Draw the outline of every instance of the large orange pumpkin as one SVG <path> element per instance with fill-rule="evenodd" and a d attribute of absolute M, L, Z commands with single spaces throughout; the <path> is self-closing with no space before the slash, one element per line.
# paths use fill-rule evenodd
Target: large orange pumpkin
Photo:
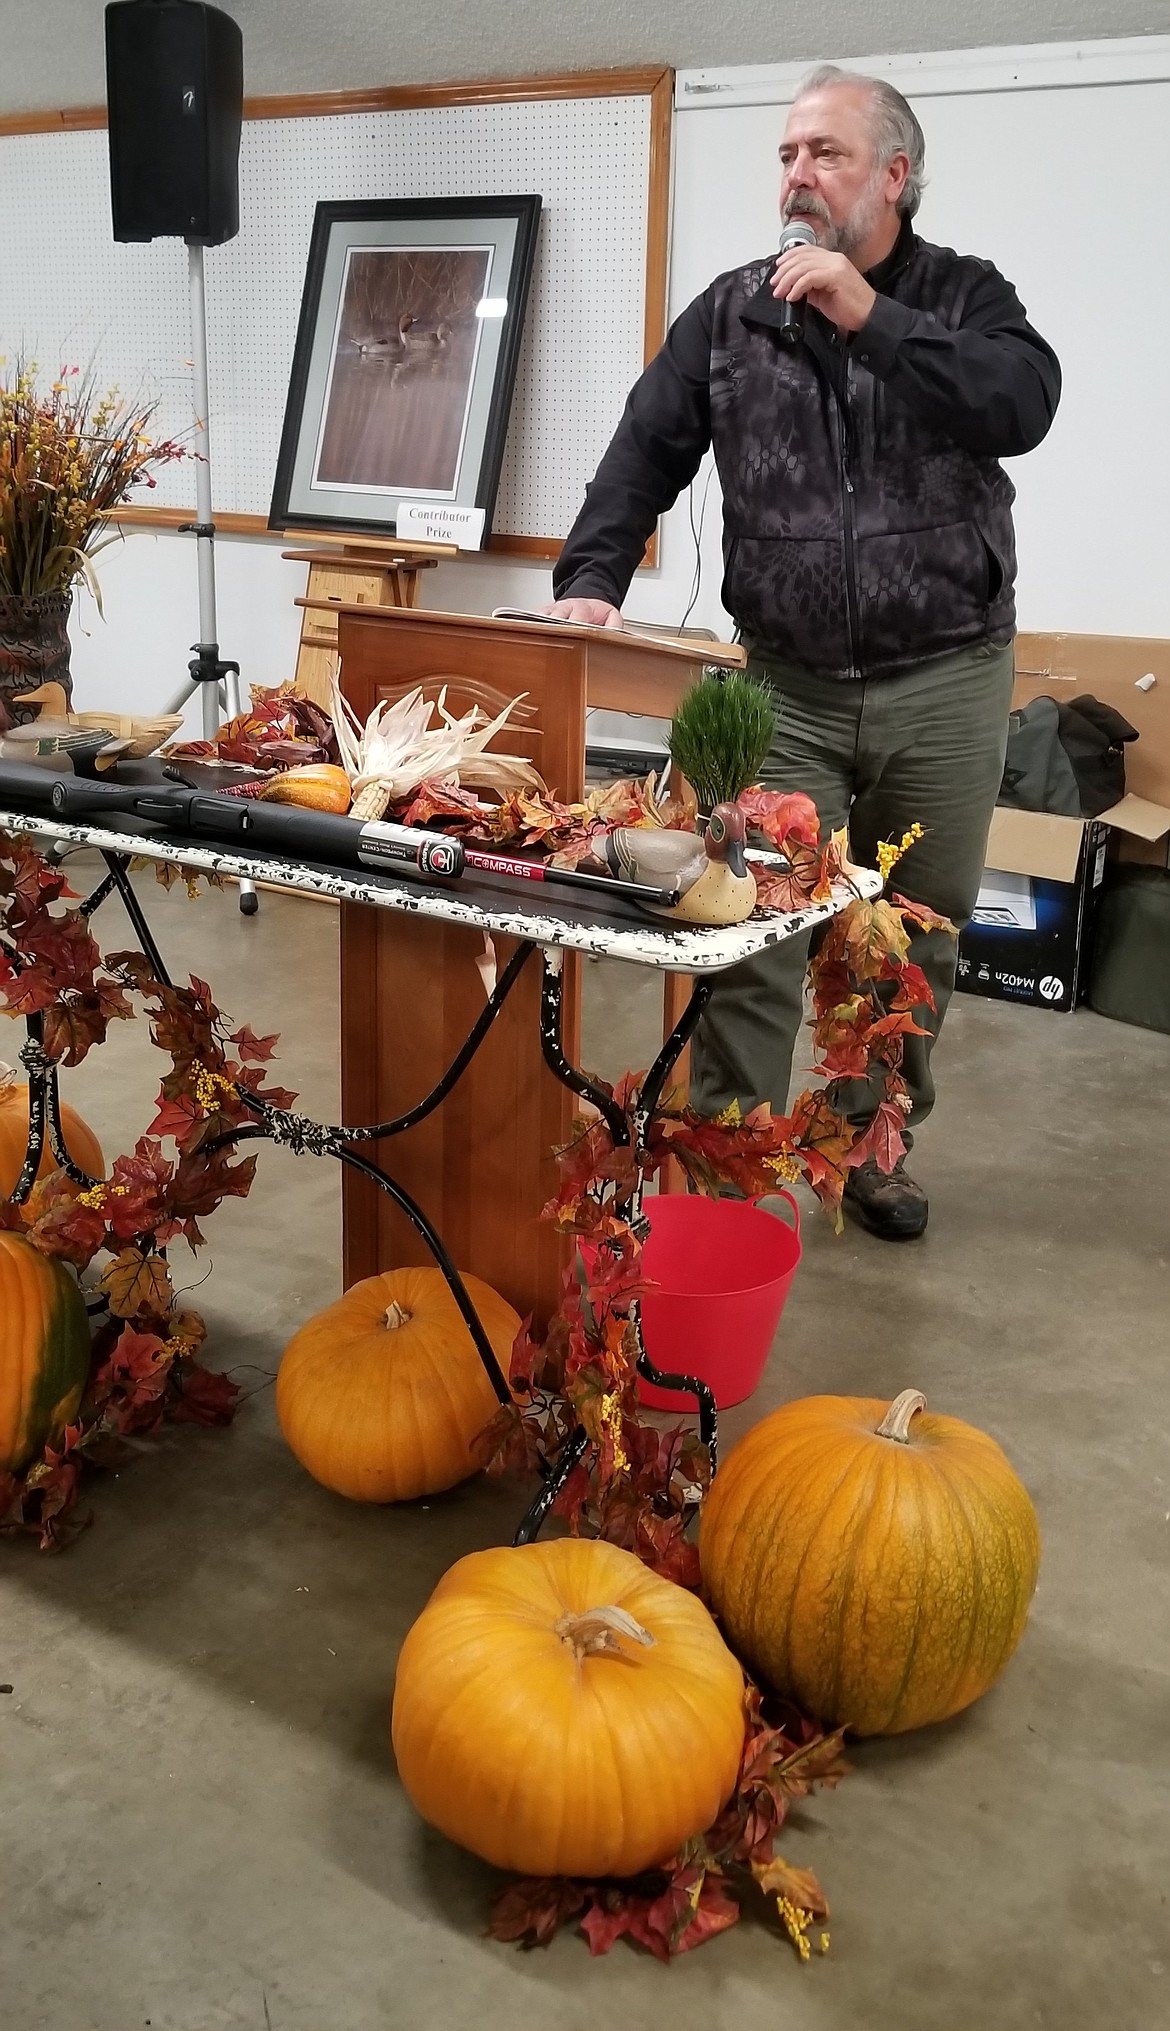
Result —
<path fill-rule="evenodd" d="M 9 1198 L 18 1184 L 26 1153 L 29 1125 L 29 1096 L 27 1084 L 14 1080 L 6 1068 L 0 1068 L 0 1200 Z M 66 1104 L 61 1104 L 60 1113 L 65 1146 L 73 1161 L 89 1176 L 96 1179 L 104 1177 L 105 1163 L 101 1147 L 93 1132 L 79 1114 Z M 38 1179 L 46 1177 L 59 1167 L 47 1141 L 38 1172 Z"/>
<path fill-rule="evenodd" d="M 421 1815 L 452 1839 L 499 1867 L 536 1875 L 629 1876 L 666 1860 L 714 1820 L 735 1787 L 744 1743 L 744 1676 L 698 1598 L 654 1574 L 630 1553 L 599 1540 L 568 1539 L 471 1553 L 447 1571 L 402 1646 L 395 1686 L 391 1733 L 403 1785 Z"/>
<path fill-rule="evenodd" d="M 733 1451 L 713 1485 L 702 1518 L 700 1549 L 705 1587 L 732 1645 L 754 1671 L 825 1724 L 848 1725 L 858 1734 L 893 1734 L 946 1718 L 978 1698 L 994 1681 L 1019 1642 L 1037 1577 L 1040 1547 L 1037 1518 L 1029 1496 L 994 1439 L 957 1419 L 928 1413 L 921 1393 L 907 1390 L 894 1402 L 822 1396 L 791 1402 L 759 1423 Z"/>
<path fill-rule="evenodd" d="M 392 1270 L 358 1283 L 298 1331 L 285 1350 L 277 1378 L 276 1407 L 283 1434 L 300 1463 L 322 1484 L 355 1500 L 381 1502 L 405 1500 L 447 1489 L 475 1471 L 469 1446 L 498 1408 L 496 1395 L 446 1281 L 436 1268 Z M 467 1274 L 463 1281 L 505 1375 L 521 1320 L 511 1306 L 480 1279 Z"/>
<path fill-rule="evenodd" d="M 0 1472 L 18 1472 L 38 1456 L 47 1441 L 58 1441 L 64 1428 L 76 1415 L 88 1376 L 91 1342 L 85 1303 L 75 1279 L 63 1264 L 40 1254 L 23 1236 L 0 1230 Z"/>

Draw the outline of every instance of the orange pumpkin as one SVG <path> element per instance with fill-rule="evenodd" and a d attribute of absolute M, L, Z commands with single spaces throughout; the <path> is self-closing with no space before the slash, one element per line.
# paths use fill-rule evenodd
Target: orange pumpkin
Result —
<path fill-rule="evenodd" d="M 957 1419 L 928 1413 L 921 1393 L 906 1390 L 895 1402 L 821 1396 L 791 1402 L 760 1422 L 733 1451 L 714 1483 L 703 1513 L 700 1546 L 704 1583 L 730 1642 L 750 1668 L 827 1725 L 849 1725 L 857 1734 L 894 1734 L 949 1717 L 979 1697 L 995 1680 L 1020 1640 L 1037 1577 L 1040 1547 L 1038 1523 L 1030 1498 L 995 1440 Z"/>
<path fill-rule="evenodd" d="M 402 1784 L 424 1819 L 495 1866 L 535 1875 L 630 1876 L 666 1860 L 714 1821 L 737 1782 L 745 1731 L 743 1675 L 701 1602 L 617 1547 L 599 1540 L 567 1539 L 471 1553 L 447 1571 L 405 1640 L 397 1669 L 391 1734 Z"/>
<path fill-rule="evenodd" d="M 345 814 L 349 810 L 351 799 L 351 784 L 347 772 L 334 764 L 307 764 L 284 772 L 274 777 L 261 793 L 261 800 L 296 805 L 335 814 Z"/>
<path fill-rule="evenodd" d="M 26 1153 L 29 1123 L 29 1092 L 27 1084 L 19 1082 L 4 1068 L 0 1068 L 0 1200 L 9 1198 L 18 1183 Z M 96 1179 L 105 1176 L 105 1160 L 98 1140 L 81 1116 L 64 1102 L 59 1109 L 65 1145 L 74 1162 L 89 1176 Z M 38 1170 L 38 1180 L 49 1175 L 59 1166 L 47 1144 Z"/>
<path fill-rule="evenodd" d="M 476 1471 L 469 1446 L 498 1408 L 495 1392 L 441 1272 L 431 1267 L 393 1270 L 360 1282 L 299 1330 L 286 1348 L 278 1374 L 275 1405 L 284 1436 L 300 1463 L 322 1484 L 354 1500 L 377 1502 L 406 1500 L 447 1489 Z M 521 1321 L 511 1306 L 481 1280 L 468 1274 L 463 1281 L 505 1375 Z"/>
<path fill-rule="evenodd" d="M 19 1472 L 39 1455 L 47 1441 L 56 1442 L 77 1413 L 88 1376 L 91 1342 L 85 1303 L 74 1277 L 61 1262 L 44 1256 L 25 1239 L 9 1231 L 0 1231 L 0 1472 Z"/>

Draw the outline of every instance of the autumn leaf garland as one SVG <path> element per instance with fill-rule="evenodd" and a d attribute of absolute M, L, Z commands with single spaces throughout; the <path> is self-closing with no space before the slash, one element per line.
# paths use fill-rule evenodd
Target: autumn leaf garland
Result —
<path fill-rule="evenodd" d="M 748 1689 L 744 1748 L 735 1792 L 715 1823 L 657 1870 L 636 1881 L 528 1878 L 508 1883 L 493 1899 L 488 1928 L 490 1937 L 528 1947 L 547 1945 L 562 1927 L 576 1924 L 594 1955 L 605 1954 L 624 1936 L 663 1962 L 694 1949 L 737 1923 L 746 1907 L 767 1911 L 803 1961 L 813 1952 L 812 1928 L 829 1917 L 828 1901 L 815 1874 L 780 1857 L 775 1849 L 792 1805 L 820 1787 L 832 1788 L 848 1771 L 840 1731 L 826 1734 L 793 1710 L 765 1700 L 756 1686 Z M 818 1950 L 828 1950 L 828 1932 L 815 1936 Z"/>
<path fill-rule="evenodd" d="M 640 1265 L 642 1228 L 633 1215 L 638 1187 L 661 1182 L 670 1162 L 680 1165 L 692 1188 L 715 1197 L 724 1187 L 755 1199 L 803 1177 L 840 1229 L 842 1195 L 849 1170 L 872 1158 L 887 1172 L 902 1156 L 909 1094 L 901 1069 L 905 1037 L 925 1033 L 917 1017 L 934 1006 L 926 977 L 908 955 L 914 929 L 950 929 L 931 912 L 898 897 L 869 900 L 857 896 L 827 924 L 809 964 L 817 1084 L 803 1092 L 784 1115 L 764 1104 L 745 1115 L 735 1106 L 714 1121 L 697 1114 L 681 1093 L 667 1096 L 639 1135 L 642 1074 L 628 1073 L 614 1085 L 596 1081 L 627 1128 L 616 1136 L 607 1114 L 582 1115 L 558 1157 L 558 1188 L 541 1216 L 574 1241 L 574 1257 L 564 1276 L 561 1305 L 541 1343 L 525 1328 L 512 1353 L 513 1402 L 497 1412 L 478 1441 L 477 1458 L 492 1472 L 551 1473 L 575 1430 L 584 1429 L 590 1448 L 563 1481 L 553 1507 L 573 1531 L 608 1537 L 683 1585 L 698 1585 L 698 1563 L 686 1526 L 705 1493 L 709 1471 L 705 1450 L 684 1428 L 663 1436 L 641 1419 L 637 1390 L 638 1335 L 633 1307 L 645 1287 Z M 815 811 L 807 799 L 754 793 L 756 822 L 767 825 L 786 851 L 813 856 L 806 878 L 813 890 L 839 876 L 844 845 L 836 836 L 819 846 Z M 837 1082 L 861 1078 L 877 1083 L 880 1097 L 868 1126 L 859 1129 L 839 1110 Z"/>
<path fill-rule="evenodd" d="M 732 1108 L 714 1122 L 698 1116 L 681 1095 L 668 1096 L 638 1144 L 641 1073 L 601 1087 L 627 1121 L 624 1139 L 601 1113 L 580 1117 L 559 1157 L 559 1187 L 542 1216 L 575 1240 L 574 1262 L 565 1275 L 561 1306 L 542 1343 L 524 1328 L 511 1356 L 512 1404 L 498 1411 L 479 1441 L 479 1459 L 494 1472 L 552 1472 L 577 1427 L 591 1442 L 563 1482 L 553 1506 L 572 1532 L 609 1538 L 684 1587 L 700 1587 L 699 1561 L 687 1528 L 709 1485 L 711 1463 L 696 1434 L 682 1426 L 664 1432 L 643 1422 L 637 1395 L 638 1338 L 633 1309 L 643 1290 L 640 1227 L 632 1218 L 637 1184 L 659 1180 L 671 1159 L 681 1164 L 692 1187 L 714 1196 L 726 1185 L 753 1199 L 774 1190 L 780 1181 L 803 1177 L 839 1226 L 841 1194 L 850 1169 L 872 1157 L 888 1171 L 902 1153 L 908 1094 L 901 1067 L 905 1037 L 924 1032 L 915 1017 L 933 1005 L 925 976 L 908 956 L 914 930 L 951 929 L 930 911 L 897 897 L 853 900 L 828 926 L 811 960 L 812 1030 L 820 1085 L 803 1092 L 786 1115 Z M 651 1877 L 637 1883 L 528 1878 L 504 1887 L 494 1901 L 488 1930 L 494 1938 L 530 1946 L 548 1943 L 563 1926 L 576 1925 L 597 1955 L 625 1936 L 665 1961 L 729 1929 L 752 1902 L 762 1903 L 803 1962 L 828 1947 L 828 1902 L 816 1877 L 775 1852 L 791 1801 L 845 1774 L 840 1733 L 826 1735 L 796 1714 L 774 1717 L 751 1687 L 740 1777 L 734 1795 L 715 1825 Z M 770 799 L 755 806 L 754 819 L 770 825 L 806 902 L 843 869 L 843 840 L 821 847 L 808 799 Z M 834 1105 L 837 1080 L 876 1077 L 882 1096 L 869 1126 L 858 1130 Z M 885 853 L 887 875 L 915 834 Z"/>
<path fill-rule="evenodd" d="M 802 1094 L 786 1117 L 765 1107 L 707 1122 L 678 1097 L 669 1098 L 639 1146 L 640 1078 L 631 1074 L 607 1090 L 631 1126 L 624 1142 L 601 1117 L 580 1120 L 560 1156 L 560 1184 L 544 1215 L 576 1241 L 559 1311 L 542 1342 L 522 1330 L 511 1355 L 514 1402 L 500 1411 L 479 1440 L 480 1461 L 496 1470 L 549 1468 L 581 1425 L 592 1445 L 565 1480 L 555 1506 L 573 1530 L 608 1537 L 682 1585 L 699 1585 L 697 1553 L 686 1531 L 710 1478 L 706 1449 L 685 1426 L 664 1432 L 643 1422 L 637 1401 L 635 1305 L 644 1288 L 631 1203 L 635 1187 L 677 1160 L 697 1188 L 714 1193 L 725 1183 L 752 1197 L 801 1174 L 837 1219 L 846 1172 L 871 1154 L 887 1169 L 901 1152 L 907 1096 L 900 1055 L 931 995 L 908 950 L 915 929 L 949 928 L 930 912 L 896 897 L 853 901 L 828 926 L 810 968 L 817 1067 L 825 1083 Z M 83 1189 L 59 1171 L 37 1185 L 25 1209 L 0 1205 L 0 1222 L 83 1271 L 105 1254 L 99 1282 L 110 1312 L 94 1341 L 90 1380 L 79 1419 L 21 1475 L 0 1476 L 0 1531 L 32 1530 L 51 1548 L 73 1529 L 83 1468 L 110 1460 L 127 1438 L 171 1419 L 223 1424 L 234 1414 L 237 1386 L 200 1365 L 203 1320 L 177 1305 L 164 1248 L 177 1237 L 202 1246 L 201 1222 L 226 1196 L 247 1194 L 255 1164 L 215 1145 L 250 1118 L 243 1093 L 286 1107 L 296 1096 L 262 1084 L 277 1039 L 229 1031 L 202 980 L 181 988 L 158 981 L 139 952 L 103 958 L 58 869 L 49 869 L 26 841 L 0 838 L 0 1002 L 11 1014 L 42 1016 L 43 1047 L 52 1062 L 76 1065 L 138 998 L 149 1014 L 153 1040 L 171 1060 L 149 1129 L 103 1180 Z M 716 1824 L 651 1878 L 635 1883 L 515 1882 L 497 1896 L 489 1928 L 495 1937 L 535 1945 L 574 1921 L 598 1954 L 626 1935 L 665 1960 L 733 1926 L 750 1899 L 763 1899 L 803 1960 L 829 1907 L 816 1877 L 775 1853 L 791 1801 L 844 1774 L 840 1735 L 824 1735 L 798 1716 L 769 1714 L 751 1688 L 738 1788 Z M 780 908 L 821 898 L 846 868 L 841 838 L 821 846 L 809 800 L 750 791 L 751 816 L 788 857 Z M 587 813 L 517 796 L 502 824 L 526 829 L 552 850 L 579 851 L 582 832 L 614 822 L 616 799 Z M 879 1072 L 885 1095 L 869 1128 L 860 1135 L 834 1108 L 832 1081 Z M 663 822 L 650 785 L 634 788 L 642 823 Z"/>
<path fill-rule="evenodd" d="M 280 1107 L 296 1096 L 265 1084 L 261 1067 L 271 1059 L 277 1041 L 244 1027 L 230 1034 L 206 983 L 193 977 L 185 989 L 158 981 L 142 953 L 124 952 L 104 959 L 59 869 L 50 869 L 27 840 L 0 836 L 0 1006 L 12 1015 L 41 1017 L 41 1049 L 53 1064 L 76 1065 L 105 1037 L 110 1021 L 133 1016 L 135 998 L 148 1013 L 153 1040 L 170 1058 L 153 1119 L 130 1153 L 117 1157 L 107 1178 L 83 1187 L 59 1170 L 37 1183 L 24 1208 L 0 1202 L 0 1224 L 17 1230 L 44 1254 L 64 1260 L 82 1274 L 102 1263 L 91 1287 L 105 1299 L 109 1317 L 94 1339 L 90 1380 L 78 1422 L 22 1474 L 0 1476 L 0 1531 L 33 1530 L 47 1549 L 63 1543 L 76 1524 L 74 1507 L 84 1465 L 105 1463 L 127 1435 L 155 1429 L 164 1419 L 218 1423 L 229 1421 L 239 1391 L 229 1379 L 203 1368 L 197 1357 L 206 1331 L 200 1316 L 178 1305 L 165 1248 L 180 1237 L 196 1250 L 205 1244 L 200 1223 L 227 1197 L 247 1194 L 256 1163 L 215 1142 L 252 1118 L 240 1093 L 250 1091 Z"/>

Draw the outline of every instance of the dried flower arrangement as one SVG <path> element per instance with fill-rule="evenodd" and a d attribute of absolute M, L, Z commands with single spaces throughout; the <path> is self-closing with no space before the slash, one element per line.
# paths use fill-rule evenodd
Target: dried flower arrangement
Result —
<path fill-rule="evenodd" d="M 0 594 L 29 599 L 66 590 L 80 576 L 99 597 L 90 561 L 114 536 L 107 518 L 138 487 L 155 487 L 155 470 L 186 454 L 175 440 L 155 440 L 149 435 L 157 404 L 124 398 L 116 388 L 100 395 L 92 377 L 65 366 L 46 391 L 38 386 L 36 363 L 17 361 L 9 378 L 0 380 Z"/>

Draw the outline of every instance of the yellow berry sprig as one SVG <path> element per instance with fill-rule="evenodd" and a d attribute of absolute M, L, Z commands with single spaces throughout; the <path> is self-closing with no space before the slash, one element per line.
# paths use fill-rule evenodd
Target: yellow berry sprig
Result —
<path fill-rule="evenodd" d="M 888 879 L 894 867 L 915 842 L 921 839 L 924 835 L 922 826 L 917 821 L 904 832 L 899 842 L 879 841 L 876 852 L 878 870 L 884 881 Z"/>

